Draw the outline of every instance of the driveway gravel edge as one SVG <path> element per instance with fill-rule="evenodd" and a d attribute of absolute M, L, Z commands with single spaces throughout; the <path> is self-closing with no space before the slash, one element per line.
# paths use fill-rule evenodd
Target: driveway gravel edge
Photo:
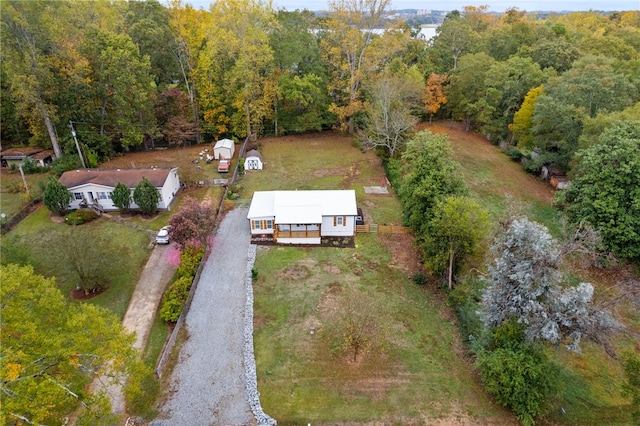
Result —
<path fill-rule="evenodd" d="M 248 402 L 255 417 L 258 426 L 270 426 L 277 425 L 277 421 L 264 412 L 261 406 L 260 399 L 260 394 L 257 388 L 257 375 L 253 339 L 253 302 L 254 304 L 252 281 L 252 271 L 256 257 L 257 247 L 254 243 L 249 246 L 247 257 L 247 270 L 245 275 L 246 301 L 245 309 L 244 348 L 245 382 Z"/>

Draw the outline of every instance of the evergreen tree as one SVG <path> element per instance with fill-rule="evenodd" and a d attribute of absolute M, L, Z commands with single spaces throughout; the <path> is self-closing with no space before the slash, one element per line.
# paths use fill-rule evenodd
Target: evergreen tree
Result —
<path fill-rule="evenodd" d="M 53 177 L 47 181 L 44 192 L 44 204 L 51 212 L 59 216 L 64 216 L 68 208 L 72 195 L 67 189 L 65 185 L 59 182 Z"/>
<path fill-rule="evenodd" d="M 157 210 L 157 205 L 160 199 L 160 194 L 157 188 L 144 176 L 142 180 L 135 188 L 133 194 L 133 200 L 135 204 L 137 204 L 142 213 L 146 215 L 153 215 Z"/>

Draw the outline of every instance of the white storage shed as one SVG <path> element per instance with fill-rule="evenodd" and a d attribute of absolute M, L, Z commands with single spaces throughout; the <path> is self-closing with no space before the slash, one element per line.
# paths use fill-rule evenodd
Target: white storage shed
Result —
<path fill-rule="evenodd" d="M 217 141 L 214 147 L 214 156 L 215 160 L 226 159 L 232 159 L 235 151 L 235 144 L 233 140 L 229 139 L 222 139 Z"/>

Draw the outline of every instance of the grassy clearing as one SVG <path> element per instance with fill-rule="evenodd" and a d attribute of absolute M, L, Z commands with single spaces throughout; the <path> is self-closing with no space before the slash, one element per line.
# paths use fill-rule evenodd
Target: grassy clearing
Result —
<path fill-rule="evenodd" d="M 369 151 L 363 153 L 356 145 L 353 138 L 332 132 L 325 132 L 317 134 L 290 136 L 279 138 L 270 138 L 262 140 L 259 145 L 265 164 L 263 171 L 248 171 L 238 182 L 241 187 L 241 198 L 250 199 L 254 191 L 261 190 L 355 189 L 358 205 L 362 208 L 366 223 L 390 224 L 401 225 L 400 202 L 392 194 L 388 196 L 371 194 L 365 194 L 364 186 L 379 186 L 384 180 L 385 175 L 379 158 Z"/>
<path fill-rule="evenodd" d="M 468 419 L 488 419 L 503 424 L 513 424 L 511 417 L 492 403 L 477 381 L 476 375 L 467 363 L 457 356 L 454 350 L 459 344 L 455 322 L 446 318 L 448 309 L 443 302 L 414 284 L 405 273 L 389 265 L 393 257 L 375 235 L 358 235 L 356 249 L 271 247 L 261 249 L 255 267 L 259 275 L 255 283 L 256 347 L 259 383 L 263 408 L 281 424 L 288 424 L 384 421 L 390 424 L 416 424 L 424 421 L 459 416 Z M 336 289 L 341 286 L 357 286 L 365 289 L 381 303 L 381 309 L 393 313 L 385 352 L 367 355 L 357 363 L 350 362 L 349 356 L 332 349 L 325 332 L 330 312 L 336 308 Z"/>
<path fill-rule="evenodd" d="M 446 294 L 416 286 L 409 279 L 415 260 L 410 240 L 392 242 L 375 235 L 358 235 L 356 249 L 261 248 L 256 265 L 259 275 L 255 284 L 256 300 L 256 349 L 260 390 L 264 409 L 282 424 L 319 424 L 381 422 L 388 424 L 449 424 L 453 422 L 509 424 L 515 419 L 491 402 L 465 358 L 466 350 L 460 340 L 455 319 L 443 300 Z M 367 185 L 379 185 L 384 173 L 377 158 L 370 152 L 362 153 L 348 139 L 335 133 L 266 140 L 260 147 L 266 162 L 265 171 L 248 173 L 242 180 L 243 198 L 250 198 L 254 190 L 351 188 L 356 190 L 358 204 L 364 208 L 367 222 L 400 223 L 400 205 L 396 198 L 367 195 L 362 188 Z M 561 214 L 551 207 L 553 189 L 546 183 L 522 171 L 521 167 L 488 142 L 445 123 L 428 126 L 432 131 L 447 133 L 453 146 L 455 160 L 460 162 L 473 197 L 489 210 L 495 221 L 500 220 L 510 212 L 518 212 L 546 225 L 554 236 L 559 236 Z M 549 354 L 562 368 L 562 394 L 541 424 L 629 424 L 628 402 L 619 395 L 623 374 L 620 364 L 596 345 L 585 343 L 580 357 L 569 353 L 561 347 L 549 349 Z M 335 289 L 347 285 L 370 289 L 385 309 L 394 312 L 390 327 L 393 336 L 384 354 L 371 354 L 359 363 L 350 363 L 344 354 L 333 351 L 323 336 Z M 587 281 L 596 284 L 596 302 L 614 298 L 618 293 L 613 289 L 620 274 L 628 273 L 628 268 L 603 271 L 577 269 L 569 271 L 574 282 Z M 614 307 L 615 315 L 629 325 L 626 336 L 617 339 L 616 346 L 619 352 L 633 348 L 640 315 L 634 305 L 623 302 Z M 473 265 L 480 268 L 484 259 L 477 257 Z"/>
<path fill-rule="evenodd" d="M 411 236 L 357 235 L 355 249 L 274 247 L 260 248 L 256 266 L 258 277 L 255 283 L 255 342 L 261 398 L 264 409 L 282 424 L 326 424 L 380 421 L 390 424 L 419 424 L 456 418 L 469 421 L 480 419 L 498 424 L 514 424 L 512 416 L 492 403 L 469 365 L 463 358 L 457 328 L 449 310 L 436 291 L 433 295 L 410 280 L 416 265 Z M 264 171 L 247 173 L 241 180 L 243 198 L 250 198 L 254 191 L 276 189 L 355 189 L 358 203 L 363 209 L 366 221 L 384 224 L 401 224 L 400 202 L 392 195 L 386 196 L 365 194 L 363 186 L 379 186 L 385 177 L 380 161 L 372 152 L 362 153 L 349 138 L 333 133 L 324 134 L 269 139 L 261 143 L 261 152 L 266 163 Z M 335 349 L 327 327 L 338 299 L 336 293 L 343 286 L 354 286 L 365 290 L 380 302 L 380 309 L 394 318 L 387 325 L 389 336 L 384 352 L 368 354 L 356 363 L 351 362 L 346 354 Z"/>
<path fill-rule="evenodd" d="M 27 204 L 29 200 L 38 197 L 41 193 L 40 186 L 40 182 L 45 182 L 52 175 L 49 173 L 34 174 L 24 175 L 29 189 L 30 198 L 26 193 L 20 173 L 17 171 L 12 171 L 3 167 L 0 171 L 0 212 L 6 215 L 7 220 L 19 212 L 22 207 Z"/>
<path fill-rule="evenodd" d="M 95 233 L 109 236 L 109 247 L 117 256 L 117 263 L 110 272 L 111 285 L 108 290 L 88 302 L 108 308 L 122 318 L 125 313 L 139 273 L 149 253 L 148 247 L 150 240 L 149 234 L 143 231 L 138 231 L 120 224 L 102 218 L 81 226 L 92 229 Z M 70 293 L 78 284 L 77 277 L 64 261 L 62 254 L 58 251 L 49 237 L 51 234 L 68 230 L 68 225 L 52 221 L 48 210 L 42 207 L 26 218 L 7 235 L 2 237 L 2 243 L 12 246 L 21 263 L 34 265 L 36 273 L 49 277 L 55 277 L 58 286 L 66 296 L 70 298 Z"/>

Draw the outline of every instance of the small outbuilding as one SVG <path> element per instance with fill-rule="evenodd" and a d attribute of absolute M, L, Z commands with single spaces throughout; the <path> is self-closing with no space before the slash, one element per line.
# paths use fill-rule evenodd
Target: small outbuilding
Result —
<path fill-rule="evenodd" d="M 244 164 L 244 170 L 263 170 L 263 160 L 261 154 L 256 150 L 251 150 L 246 153 Z"/>
<path fill-rule="evenodd" d="M 44 167 L 50 165 L 54 157 L 54 152 L 48 149 L 32 147 L 17 147 L 7 149 L 0 152 L 0 158 L 2 167 L 9 167 L 12 165 L 18 166 L 19 164 L 23 163 L 26 158 L 28 158 L 35 162 L 40 166 Z"/>
<path fill-rule="evenodd" d="M 235 144 L 233 140 L 229 139 L 222 139 L 217 141 L 214 147 L 214 156 L 215 160 L 226 159 L 232 159 L 235 151 Z"/>

